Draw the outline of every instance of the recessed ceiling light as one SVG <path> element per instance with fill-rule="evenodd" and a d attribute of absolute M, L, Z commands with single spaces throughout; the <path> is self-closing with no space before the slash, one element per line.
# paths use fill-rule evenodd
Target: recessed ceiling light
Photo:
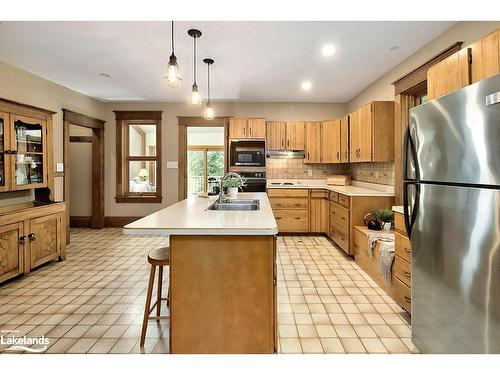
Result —
<path fill-rule="evenodd" d="M 399 49 L 399 46 L 397 45 L 393 46 L 389 49 L 392 53 L 393 52 Z"/>
<path fill-rule="evenodd" d="M 310 81 L 305 81 L 303 82 L 302 82 L 301 86 L 302 90 L 307 91 L 311 90 L 312 86 L 312 85 Z"/>
<path fill-rule="evenodd" d="M 109 74 L 101 72 L 101 73 L 98 74 L 102 77 L 109 78 L 111 77 Z"/>
<path fill-rule="evenodd" d="M 336 50 L 334 45 L 332 44 L 324 44 L 322 48 L 322 52 L 323 56 L 328 57 L 332 56 L 335 54 Z"/>

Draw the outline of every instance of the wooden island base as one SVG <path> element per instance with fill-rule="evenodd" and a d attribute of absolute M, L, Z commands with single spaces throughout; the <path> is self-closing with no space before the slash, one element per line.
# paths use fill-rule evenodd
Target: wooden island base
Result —
<path fill-rule="evenodd" d="M 220 353 L 233 353 L 248 354 L 276 353 L 277 345 L 276 322 L 277 318 L 276 303 L 276 237 L 271 235 L 242 236 L 196 235 L 171 235 L 170 240 L 170 353 Z"/>

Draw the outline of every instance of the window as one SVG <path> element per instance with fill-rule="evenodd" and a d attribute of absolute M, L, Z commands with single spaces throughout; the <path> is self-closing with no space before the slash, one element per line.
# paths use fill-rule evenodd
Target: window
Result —
<path fill-rule="evenodd" d="M 154 203 L 160 203 L 162 199 L 161 182 L 161 111 L 115 111 L 116 116 L 117 154 L 117 171 L 116 202 L 121 203 L 127 202 Z"/>
<path fill-rule="evenodd" d="M 224 174 L 224 146 L 188 146 L 187 164 L 188 178 L 188 194 L 191 195 L 212 190 L 213 186 L 218 186 L 221 178 Z"/>

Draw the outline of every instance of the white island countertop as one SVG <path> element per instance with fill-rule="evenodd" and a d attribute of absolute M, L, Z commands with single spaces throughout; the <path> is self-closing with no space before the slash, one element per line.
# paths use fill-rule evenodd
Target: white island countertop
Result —
<path fill-rule="evenodd" d="M 319 179 L 313 180 L 289 180 L 267 179 L 267 189 L 315 189 L 323 189 L 335 192 L 349 196 L 395 196 L 393 186 L 367 183 L 356 181 L 352 181 L 352 185 L 343 186 L 333 185 L 327 185 L 325 180 Z"/>
<path fill-rule="evenodd" d="M 256 199 L 260 201 L 260 209 L 253 211 L 211 211 L 206 208 L 219 197 L 204 198 L 200 197 L 191 197 L 124 226 L 123 234 L 150 234 L 166 236 L 173 235 L 274 235 L 278 233 L 278 228 L 266 193 L 238 193 L 238 199 Z"/>

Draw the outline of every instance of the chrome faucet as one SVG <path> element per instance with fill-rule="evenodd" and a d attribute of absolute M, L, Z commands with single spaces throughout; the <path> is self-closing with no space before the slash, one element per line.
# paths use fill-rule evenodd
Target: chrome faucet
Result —
<path fill-rule="evenodd" d="M 239 179 L 243 186 L 243 180 L 241 176 L 238 173 L 234 172 L 227 172 L 220 180 L 220 187 L 218 203 L 222 203 L 226 200 L 224 198 L 223 183 L 227 177 L 235 177 Z"/>

